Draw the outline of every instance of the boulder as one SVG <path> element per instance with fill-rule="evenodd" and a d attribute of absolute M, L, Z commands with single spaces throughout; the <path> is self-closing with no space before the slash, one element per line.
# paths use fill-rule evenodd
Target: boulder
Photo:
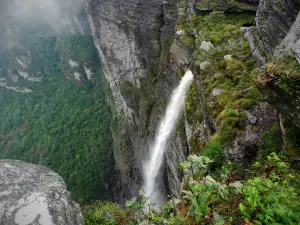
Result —
<path fill-rule="evenodd" d="M 44 166 L 36 165 L 14 160 L 0 160 L 0 225 L 7 225 L 79 225 L 83 224 L 81 210 L 78 204 L 71 200 L 70 193 L 66 190 L 66 186 L 63 180 L 60 176 Z"/>
<path fill-rule="evenodd" d="M 192 55 L 192 50 L 188 47 L 180 43 L 179 41 L 175 40 L 172 44 L 170 50 L 172 58 L 175 60 L 177 65 L 185 65 L 189 63 L 191 59 Z"/>
<path fill-rule="evenodd" d="M 213 48 L 214 47 L 211 42 L 207 41 L 209 42 L 203 41 L 202 42 L 200 46 L 200 49 L 207 52 Z"/>
<path fill-rule="evenodd" d="M 214 88 L 212 92 L 212 95 L 215 97 L 223 93 L 225 91 L 222 89 L 218 88 Z"/>
<path fill-rule="evenodd" d="M 232 55 L 225 55 L 224 58 L 224 60 L 229 61 L 233 60 L 232 59 Z"/>
<path fill-rule="evenodd" d="M 201 62 L 199 65 L 200 69 L 203 70 L 204 70 L 210 66 L 212 64 L 208 61 L 203 61 L 205 62 Z"/>

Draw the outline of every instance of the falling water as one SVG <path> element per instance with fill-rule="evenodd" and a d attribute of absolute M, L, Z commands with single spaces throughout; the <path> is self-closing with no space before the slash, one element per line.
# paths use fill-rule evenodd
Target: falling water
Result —
<path fill-rule="evenodd" d="M 150 147 L 149 157 L 148 161 L 144 165 L 144 186 L 145 196 L 149 198 L 149 202 L 157 205 L 161 205 L 162 197 L 159 188 L 158 182 L 156 182 L 164 157 L 165 150 L 168 139 L 175 127 L 177 121 L 184 107 L 187 92 L 193 80 L 193 74 L 189 69 L 185 74 L 181 81 L 179 85 L 173 92 L 168 106 L 164 117 L 161 122 L 159 126 L 158 132 L 156 133 L 155 140 L 154 144 Z"/>

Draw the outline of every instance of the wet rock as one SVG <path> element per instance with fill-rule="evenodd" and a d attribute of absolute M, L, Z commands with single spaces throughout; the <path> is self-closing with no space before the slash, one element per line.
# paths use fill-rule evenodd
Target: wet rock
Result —
<path fill-rule="evenodd" d="M 189 16 L 193 16 L 195 14 L 195 10 L 194 1 L 192 0 L 188 0 L 188 6 L 187 13 Z"/>
<path fill-rule="evenodd" d="M 65 183 L 60 176 L 44 166 L 29 164 L 21 161 L 9 160 L 0 160 L 0 224 L 5 225 L 66 225 L 70 224 L 75 225 L 79 225 L 83 224 L 81 211 L 79 205 L 71 200 L 70 194 L 66 189 Z"/>
<path fill-rule="evenodd" d="M 185 128 L 186 136 L 188 144 L 189 145 L 190 145 L 189 140 L 190 142 L 190 138 L 192 137 L 192 132 L 193 128 L 189 123 L 185 117 Z"/>
<path fill-rule="evenodd" d="M 169 142 L 169 143 L 166 150 L 166 155 L 167 173 L 168 185 L 171 194 L 175 194 L 175 196 L 179 196 L 181 192 L 180 188 L 181 186 L 182 179 L 182 175 L 180 171 L 178 170 L 178 166 L 181 162 L 185 161 L 186 155 L 185 156 L 185 151 L 182 146 L 183 146 L 180 139 L 178 135 L 173 135 L 172 142 Z M 176 149 L 176 151 L 173 150 Z"/>

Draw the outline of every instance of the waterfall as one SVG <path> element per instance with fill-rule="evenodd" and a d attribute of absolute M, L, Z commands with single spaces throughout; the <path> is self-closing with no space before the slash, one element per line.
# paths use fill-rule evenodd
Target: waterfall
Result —
<path fill-rule="evenodd" d="M 161 195 L 159 188 L 159 182 L 163 182 L 161 181 L 157 182 L 157 178 L 163 162 L 166 145 L 169 138 L 184 107 L 187 92 L 193 80 L 193 76 L 192 71 L 188 70 L 183 77 L 179 85 L 173 92 L 169 103 L 163 119 L 161 121 L 155 136 L 155 139 L 153 144 L 150 148 L 148 160 L 144 164 L 143 170 L 144 174 L 144 186 L 145 196 L 149 198 L 148 202 L 155 204 L 156 207 L 161 205 L 162 201 L 166 197 Z"/>

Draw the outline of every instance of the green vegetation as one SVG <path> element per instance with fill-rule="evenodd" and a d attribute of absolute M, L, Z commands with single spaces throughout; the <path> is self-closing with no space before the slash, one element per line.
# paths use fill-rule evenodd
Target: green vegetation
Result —
<path fill-rule="evenodd" d="M 279 153 L 281 149 L 283 144 L 282 135 L 279 124 L 274 124 L 274 126 L 268 132 L 264 133 L 260 146 L 258 154 L 260 163 L 261 161 L 262 163 L 271 152 Z"/>
<path fill-rule="evenodd" d="M 237 164 L 227 160 L 223 150 L 238 137 L 245 135 L 245 124 L 255 132 L 258 127 L 247 122 L 247 115 L 245 110 L 252 110 L 254 105 L 262 101 L 262 95 L 256 85 L 255 79 L 259 75 L 264 78 L 264 85 L 270 81 L 270 77 L 276 74 L 276 80 L 272 79 L 273 84 L 277 85 L 287 92 L 295 91 L 298 84 L 298 77 L 292 77 L 299 67 L 293 67 L 294 61 L 279 61 L 277 65 L 267 65 L 263 72 L 258 73 L 256 65 L 251 55 L 250 46 L 243 36 L 243 32 L 239 27 L 254 23 L 254 16 L 250 14 L 225 14 L 221 12 L 213 12 L 207 15 L 180 16 L 176 29 L 183 30 L 185 34 L 177 38 L 181 43 L 194 49 L 193 60 L 197 68 L 200 62 L 208 61 L 211 65 L 204 69 L 194 71 L 196 81 L 189 90 L 185 109 L 186 119 L 193 128 L 199 128 L 204 119 L 203 111 L 207 110 L 216 122 L 216 132 L 210 135 L 209 140 L 200 140 L 198 130 L 194 132 L 189 142 L 190 154 L 186 161 L 181 163 L 181 169 L 184 176 L 184 183 L 181 195 L 176 198 L 169 196 L 169 201 L 161 207 L 161 212 L 154 211 L 142 195 L 135 200 L 128 201 L 121 220 L 118 216 L 108 219 L 104 224 L 114 223 L 114 219 L 118 220 L 120 224 L 180 224 L 184 225 L 197 224 L 296 224 L 300 224 L 300 185 L 298 172 L 299 168 L 299 142 L 296 137 L 299 133 L 299 129 L 287 127 L 285 135 L 277 123 L 271 129 L 263 134 L 258 151 L 258 161 L 248 170 L 243 169 Z M 246 6 L 236 1 L 221 1 L 227 3 L 221 10 L 230 10 L 234 8 Z M 198 7 L 217 7 L 218 1 L 196 3 Z M 201 50 L 200 46 L 203 41 L 210 41 L 214 47 L 208 51 Z M 181 120 L 177 127 L 181 138 L 184 134 L 184 124 Z M 136 93 L 135 89 L 125 83 L 123 92 Z M 185 11 L 187 7 L 187 1 L 182 1 L 178 6 L 180 11 Z M 91 208 L 94 213 L 98 212 L 103 215 L 102 207 L 95 206 Z M 182 77 L 183 69 L 178 69 L 177 74 L 178 78 Z M 214 88 L 221 90 L 218 94 L 212 95 Z M 283 66 L 288 63 L 288 67 Z M 151 109 L 153 114 L 155 109 Z"/>
<path fill-rule="evenodd" d="M 250 4 L 246 2 L 242 2 L 235 0 L 223 0 L 203 1 L 198 1 L 194 0 L 194 4 L 195 3 L 197 8 L 204 11 L 208 10 L 208 11 L 212 10 L 219 11 L 240 11 L 239 9 L 247 10 L 251 11 L 255 11 L 256 10 L 256 6 L 252 4 Z"/>
<path fill-rule="evenodd" d="M 299 66 L 295 58 L 292 53 L 287 53 L 287 54 L 278 59 L 273 62 L 270 62 L 265 65 L 262 72 L 258 72 L 259 78 L 257 82 L 262 85 L 268 85 L 274 86 L 280 89 L 289 95 L 298 94 L 300 86 L 300 77 Z"/>
<path fill-rule="evenodd" d="M 252 76 L 252 71 L 257 67 L 251 55 L 251 51 L 248 42 L 243 36 L 243 31 L 239 28 L 245 24 L 250 24 L 254 23 L 254 16 L 251 14 L 225 14 L 220 11 L 215 11 L 207 15 L 182 16 L 179 20 L 176 29 L 185 31 L 187 37 L 193 36 L 195 48 L 193 54 L 193 61 L 201 63 L 208 60 L 210 66 L 200 71 L 194 71 L 197 80 L 202 84 L 201 86 L 194 84 L 189 91 L 185 110 L 188 120 L 191 125 L 195 125 L 201 123 L 204 119 L 202 107 L 200 101 L 201 97 L 209 114 L 218 121 L 217 125 L 219 128 L 217 133 L 213 135 L 210 141 L 219 144 L 221 148 L 227 145 L 239 135 L 243 133 L 243 128 L 242 123 L 247 118 L 243 110 L 250 109 L 258 102 L 262 99 L 262 95 L 256 86 Z M 198 144 L 197 137 L 193 137 L 192 140 L 191 152 L 205 152 L 205 147 L 204 143 Z M 208 51 L 201 50 L 200 47 L 203 41 L 210 41 L 214 47 Z M 212 95 L 215 88 L 221 91 L 215 96 Z M 199 95 L 203 92 L 203 96 Z"/>
<path fill-rule="evenodd" d="M 256 163 L 253 166 L 251 176 L 245 181 L 241 180 L 237 180 L 238 172 L 231 163 L 224 164 L 220 173 L 211 174 L 209 165 L 214 161 L 204 156 L 191 155 L 181 165 L 184 172 L 185 186 L 180 197 L 171 199 L 161 207 L 160 213 L 145 204 L 146 200 L 142 196 L 139 201 L 129 201 L 127 205 L 126 211 L 122 211 L 109 203 L 92 206 L 85 215 L 87 221 L 92 221 L 86 224 L 97 225 L 96 220 L 91 220 L 97 215 L 101 215 L 99 221 L 106 221 L 101 224 L 115 224 L 116 219 L 121 224 L 179 224 L 185 225 L 196 224 L 287 224 L 300 224 L 300 210 L 299 175 L 294 172 L 289 166 L 286 159 L 282 160 L 273 152 L 264 164 Z M 108 219 L 106 214 L 115 215 Z M 119 217 L 123 214 L 123 218 Z"/>
<path fill-rule="evenodd" d="M 85 225 L 99 225 L 97 224 L 106 225 L 119 225 L 124 224 L 124 218 L 126 214 L 126 211 L 123 211 L 117 204 L 111 203 L 103 203 L 99 201 L 96 202 L 88 206 L 85 206 L 83 209 L 85 215 L 84 222 Z"/>
<path fill-rule="evenodd" d="M 33 93 L 26 94 L 9 91 L 1 87 L 0 104 L 0 157 L 18 159 L 33 163 L 45 165 L 57 172 L 63 177 L 74 198 L 86 201 L 97 199 L 110 199 L 112 194 L 108 187 L 110 183 L 114 167 L 111 132 L 110 128 L 111 112 L 106 102 L 105 87 L 98 57 L 91 37 L 65 37 L 58 40 L 54 38 L 43 38 L 35 40 L 30 47 L 32 60 L 28 67 L 26 71 L 32 76 L 41 78 L 41 82 L 31 82 L 26 79 L 21 78 L 17 85 L 33 89 Z M 75 79 L 69 76 L 72 71 L 67 59 L 72 59 L 80 64 L 79 72 L 84 75 L 82 65 L 87 66 L 93 74 L 92 81 L 84 80 L 79 84 L 65 77 Z M 9 51 L 5 57 L 0 58 L 2 65 L 7 65 L 7 61 L 15 61 Z M 18 69 L 18 65 L 11 63 L 4 73 Z"/>

